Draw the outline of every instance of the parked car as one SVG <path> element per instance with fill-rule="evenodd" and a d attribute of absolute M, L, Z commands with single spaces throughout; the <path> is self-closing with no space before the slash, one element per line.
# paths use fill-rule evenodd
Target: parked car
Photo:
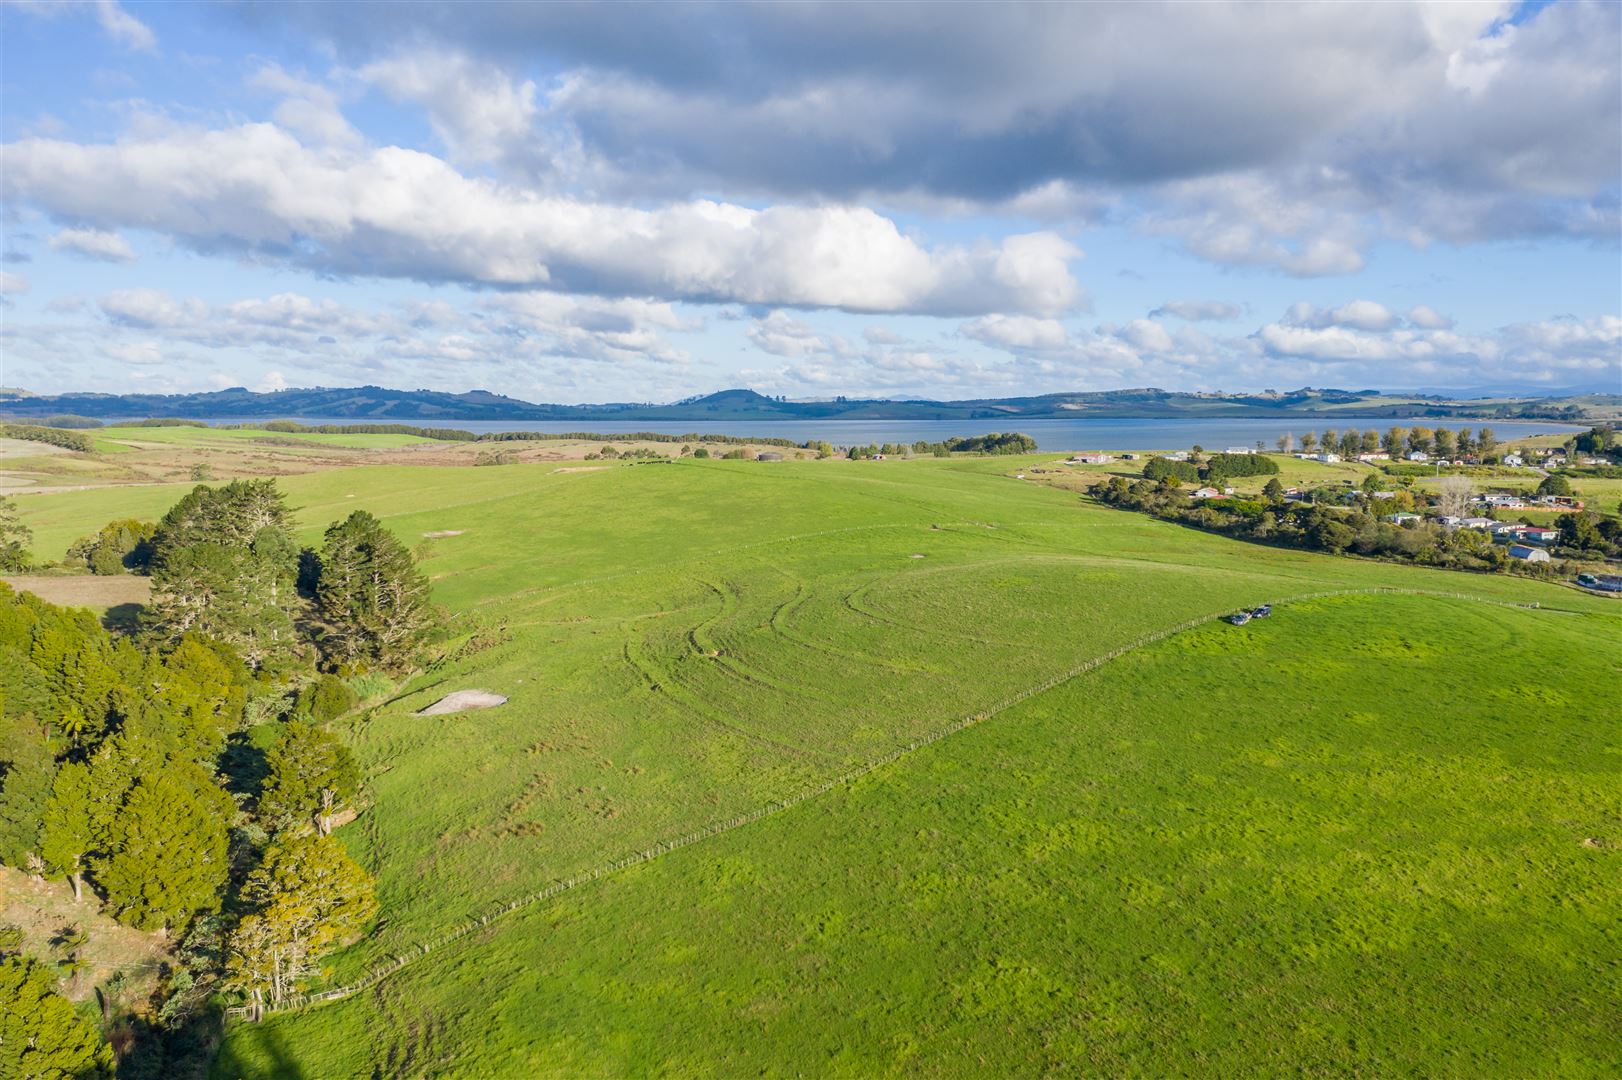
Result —
<path fill-rule="evenodd" d="M 1271 607 L 1267 604 L 1263 604 L 1250 613 L 1253 618 L 1264 618 L 1270 615 L 1271 611 Z"/>
<path fill-rule="evenodd" d="M 1243 611 L 1226 617 L 1226 621 L 1236 626 L 1240 626 L 1249 622 L 1252 617 L 1249 611 Z"/>

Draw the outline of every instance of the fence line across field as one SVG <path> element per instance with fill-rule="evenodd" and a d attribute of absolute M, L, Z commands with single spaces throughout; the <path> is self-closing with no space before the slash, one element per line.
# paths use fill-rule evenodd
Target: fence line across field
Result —
<path fill-rule="evenodd" d="M 226 1013 L 233 1017 L 257 1019 L 267 1014 L 284 1012 L 345 999 L 372 987 L 409 964 L 525 907 L 543 902 L 572 889 L 709 838 L 748 825 L 853 782 L 909 754 L 999 714 L 1031 698 L 1081 676 L 1128 653 L 1225 617 L 1225 612 L 1199 616 L 1141 636 L 1012 695 L 979 712 L 964 716 L 933 732 L 918 737 L 870 761 L 796 793 L 644 849 L 533 891 L 422 943 L 375 966 L 352 984 L 317 992 L 289 996 L 277 1005 L 231 1006 Z M 1538 603 L 1519 603 L 1453 592 L 1389 587 L 1319 591 L 1291 596 L 1274 603 L 1284 604 L 1349 595 L 1410 595 L 1462 600 L 1518 609 L 1538 609 Z"/>

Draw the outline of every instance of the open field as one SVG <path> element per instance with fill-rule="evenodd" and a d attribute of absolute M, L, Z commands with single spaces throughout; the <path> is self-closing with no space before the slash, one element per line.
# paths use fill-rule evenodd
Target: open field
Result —
<path fill-rule="evenodd" d="M 1242 629 L 1213 624 L 1131 654 L 824 798 L 575 892 L 405 970 L 370 994 L 233 1033 L 219 1075 L 272 1075 L 277 1060 L 318 1062 L 321 1075 L 414 1074 L 485 1076 L 835 1074 L 1323 1074 L 1534 1075 L 1607 1073 L 1622 1063 L 1622 1038 L 1614 1028 L 1614 947 L 1604 914 L 1621 902 L 1622 824 L 1615 815 L 1614 659 L 1593 648 L 1594 620 L 1428 598 L 1367 596 L 1281 606 L 1270 622 Z M 1576 657 L 1556 681 L 1548 679 L 1546 649 Z M 1423 688 L 1424 708 L 1388 684 Z M 1440 647 L 1467 638 L 1479 652 Z"/>
<path fill-rule="evenodd" d="M 387 703 L 341 724 L 366 770 L 370 808 L 338 835 L 378 875 L 383 914 L 374 936 L 335 959 L 328 982 L 341 986 L 553 884 L 808 792 L 966 723 L 967 728 L 831 790 L 454 938 L 353 998 L 232 1032 L 220 1075 L 273 1075 L 290 1062 L 306 1075 L 802 1071 L 972 1072 L 971 1043 L 1020 1073 L 1090 1061 L 1094 1072 L 1258 1071 L 1314 1046 L 1316 1072 L 1391 1069 L 1462 1071 L 1468 1041 L 1439 1012 L 1477 967 L 1568 1005 L 1570 1043 L 1527 1042 L 1508 1002 L 1481 1006 L 1501 1022 L 1483 1060 L 1583 1070 L 1609 1052 L 1582 1002 L 1594 996 L 1593 943 L 1569 917 L 1607 899 L 1580 858 L 1616 861 L 1614 808 L 1596 796 L 1618 752 L 1599 707 L 1616 688 L 1615 607 L 1555 586 L 1245 545 L 1082 502 L 1072 493 L 1010 478 L 1053 457 L 878 462 L 680 462 L 566 472 L 550 461 L 489 468 L 395 464 L 313 471 L 282 480 L 308 541 L 351 509 L 369 509 L 419 552 L 455 635 L 451 655 Z M 154 519 L 191 484 L 66 492 L 17 500 L 46 552 L 121 516 Z M 1545 607 L 1537 612 L 1415 594 L 1288 604 L 1267 624 L 1194 628 L 1095 668 L 1125 647 L 1246 604 L 1388 588 Z M 1395 1026 L 1410 995 L 1434 1027 L 1402 1043 L 1348 1041 L 1354 1017 Z M 464 688 L 505 694 L 508 704 L 478 712 L 419 718 L 415 710 Z M 1513 948 L 1485 923 L 1551 925 L 1534 954 Z M 1579 832 L 1531 831 L 1488 796 Z M 1232 1023 L 1250 1024 L 1246 1038 L 1217 1044 Z"/>
<path fill-rule="evenodd" d="M 552 462 L 569 468 L 605 447 L 602 440 L 555 439 L 490 442 L 439 441 L 410 435 L 283 432 L 249 429 L 177 426 L 173 427 L 109 427 L 88 431 L 96 448 L 89 454 L 22 440 L 0 440 L 0 495 L 53 495 L 84 488 L 226 481 L 231 479 L 290 475 L 367 465 L 472 466 L 498 453 L 509 464 Z M 807 451 L 763 445 L 691 441 L 717 458 L 730 450 L 741 450 L 751 458 L 764 449 L 790 456 L 813 456 Z M 678 456 L 680 443 L 637 440 L 615 440 L 618 452 L 650 451 L 661 456 Z"/>

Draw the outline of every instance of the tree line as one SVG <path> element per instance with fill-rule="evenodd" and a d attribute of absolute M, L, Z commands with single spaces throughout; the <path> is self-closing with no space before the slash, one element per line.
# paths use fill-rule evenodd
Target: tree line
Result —
<path fill-rule="evenodd" d="M 1460 429 L 1392 426 L 1383 434 L 1373 429 L 1339 431 L 1331 427 L 1319 433 L 1307 431 L 1298 438 L 1291 432 L 1279 437 L 1275 444 L 1281 452 L 1292 453 L 1298 446 L 1301 453 L 1334 453 L 1343 458 L 1352 459 L 1362 454 L 1385 453 L 1394 459 L 1416 452 L 1445 457 L 1476 457 L 1484 461 L 1497 450 L 1500 444 L 1492 428 L 1485 426 L 1473 433 L 1467 428 Z"/>
<path fill-rule="evenodd" d="M 327 528 L 320 548 L 298 548 L 285 502 L 271 480 L 194 488 L 148 531 L 115 521 L 97 536 L 117 537 L 106 550 L 121 550 L 132 533 L 146 546 L 153 598 L 134 635 L 114 637 L 88 612 L 61 608 L 0 585 L 0 862 L 30 874 L 58 877 L 71 885 L 75 898 L 134 928 L 166 934 L 175 950 L 150 1017 L 136 1021 L 135 1052 L 119 1065 L 121 1074 L 167 1076 L 219 1020 L 208 1004 L 222 990 L 240 995 L 251 1004 L 274 1004 L 309 982 L 322 955 L 358 937 L 378 910 L 371 879 L 330 833 L 355 808 L 361 774 L 346 744 L 323 724 L 359 702 L 353 683 L 411 667 L 432 623 L 426 584 L 407 550 L 369 514 L 360 510 Z M 20 1033 L 0 1027 L 0 1060 L 22 1043 L 55 1049 L 26 1063 L 22 1075 L 102 1075 L 108 1060 L 100 1047 L 73 1035 L 73 1012 L 53 1004 L 37 962 L 5 948 L 0 937 L 0 1014 L 25 1017 Z"/>
<path fill-rule="evenodd" d="M 90 452 L 95 447 L 92 438 L 78 431 L 37 425 L 6 423 L 0 423 L 0 438 L 6 438 L 52 445 L 79 452 Z"/>

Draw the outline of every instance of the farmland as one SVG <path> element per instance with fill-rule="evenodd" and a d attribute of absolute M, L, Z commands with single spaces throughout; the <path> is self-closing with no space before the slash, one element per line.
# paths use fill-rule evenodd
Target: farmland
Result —
<path fill-rule="evenodd" d="M 444 658 L 383 703 L 337 722 L 366 771 L 365 812 L 337 835 L 377 877 L 382 916 L 373 935 L 335 959 L 324 985 L 345 986 L 414 951 L 413 962 L 342 1001 L 230 1028 L 219 1075 L 487 1074 L 792 1071 L 966 1073 L 986 1054 L 1010 1071 L 1441 1071 L 1598 1071 L 1619 1052 L 1601 1017 L 1604 940 L 1591 913 L 1617 903 L 1622 840 L 1613 802 L 1616 605 L 1548 584 L 1342 559 L 1239 543 L 1096 506 L 1009 474 L 1052 459 L 778 462 L 688 460 L 570 472 L 554 464 L 396 464 L 386 452 L 280 480 L 310 543 L 324 523 L 365 508 L 415 548 L 448 616 Z M 37 494 L 17 500 L 45 555 L 117 517 L 155 518 L 190 486 L 186 483 Z M 459 689 L 488 689 L 510 700 L 490 711 L 422 717 L 414 712 Z M 1279 605 L 1272 619 L 1241 630 L 1203 621 L 1264 600 Z M 592 872 L 647 851 L 658 857 L 603 878 Z M 561 880 L 580 883 L 543 901 L 523 902 Z M 1562 1025 L 1529 1019 L 1560 1007 Z"/>

